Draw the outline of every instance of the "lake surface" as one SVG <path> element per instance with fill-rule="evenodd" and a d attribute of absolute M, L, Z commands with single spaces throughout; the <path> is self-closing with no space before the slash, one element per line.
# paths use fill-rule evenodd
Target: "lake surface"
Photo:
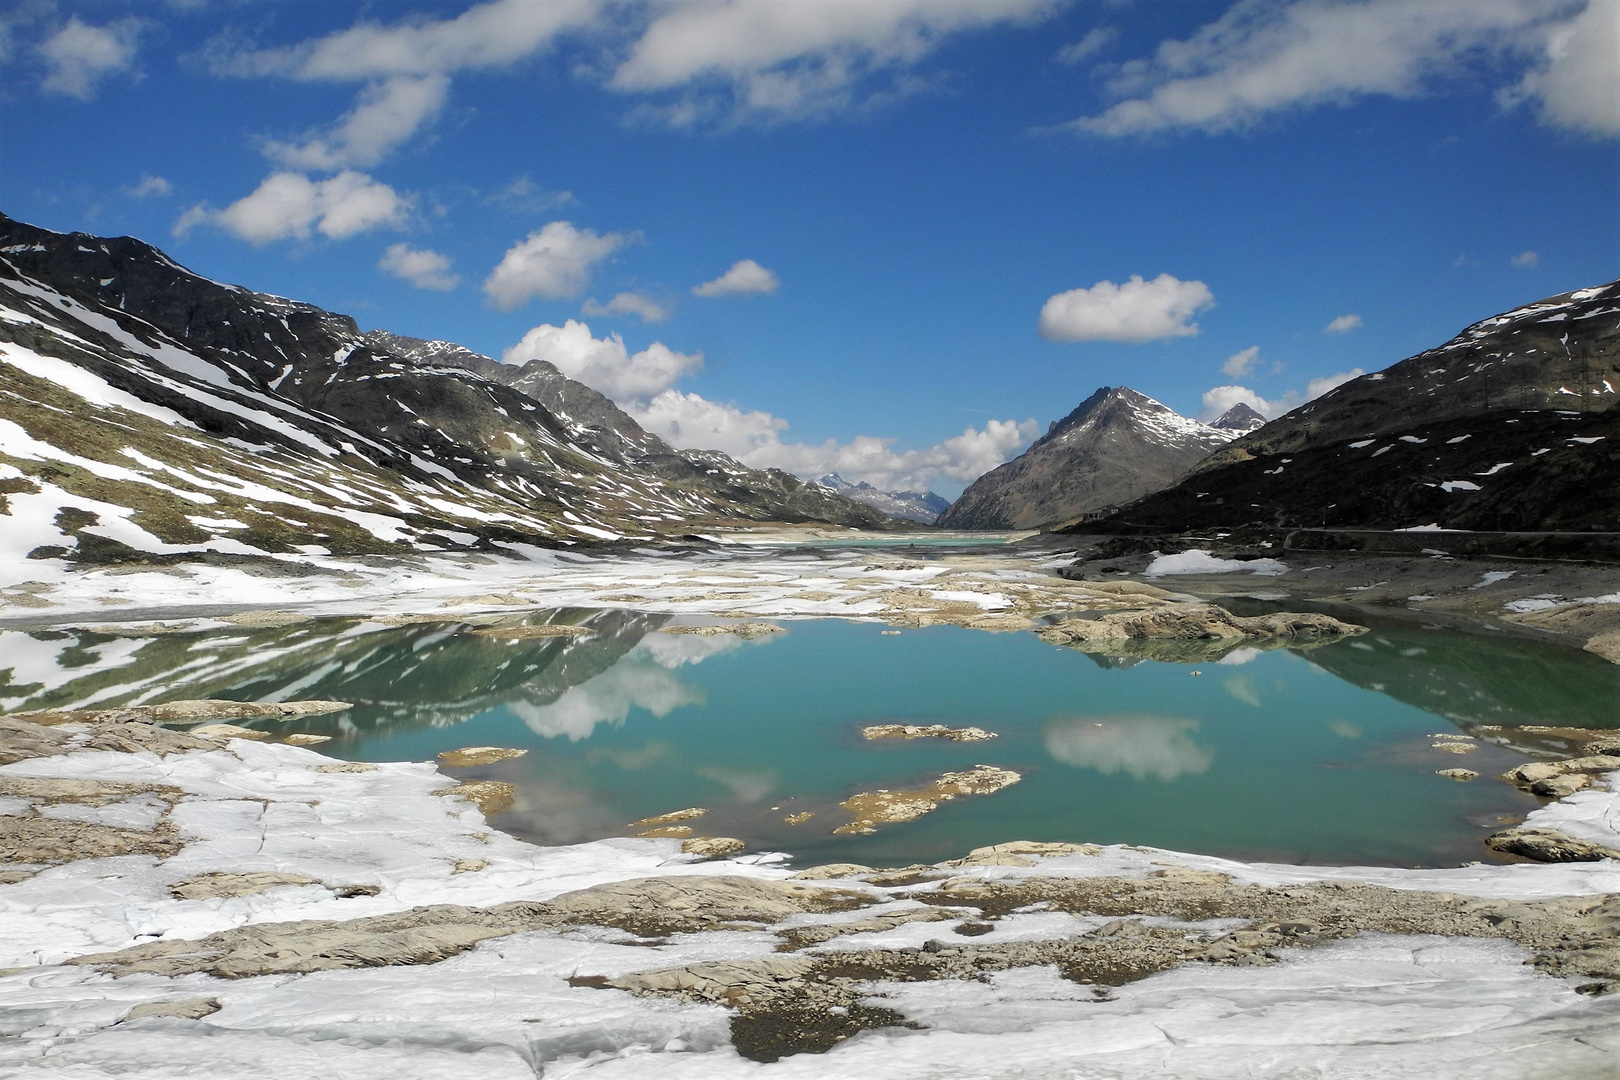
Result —
<path fill-rule="evenodd" d="M 519 802 L 495 824 L 544 844 L 632 834 L 631 821 L 696 805 L 711 812 L 691 824 L 699 835 L 740 836 L 754 849 L 790 851 L 800 865 L 845 860 L 881 866 L 936 861 L 1008 839 L 1133 843 L 1251 859 L 1340 864 L 1451 865 L 1490 857 L 1479 841 L 1540 803 L 1492 778 L 1536 748 L 1557 749 L 1556 736 L 1524 726 L 1620 727 L 1620 668 L 1574 650 L 1406 624 L 1379 625 L 1367 636 L 1308 650 L 1238 651 L 1221 662 L 1181 663 L 1090 656 L 1032 636 L 941 627 L 882 634 L 883 625 L 832 620 L 781 621 L 785 632 L 754 638 L 661 633 L 670 617 L 623 611 L 559 611 L 505 620 L 581 622 L 592 636 L 504 640 L 476 635 L 466 622 L 387 624 L 335 618 L 277 627 L 139 636 L 59 630 L 0 633 L 0 708 L 204 697 L 267 700 L 334 698 L 356 703 L 351 712 L 265 728 L 336 736 L 321 752 L 354 760 L 429 760 L 441 751 L 480 744 L 528 749 L 526 757 L 453 774 L 515 783 Z M 994 794 L 956 800 L 921 818 L 864 836 L 832 832 L 851 818 L 837 803 L 861 791 L 910 788 L 981 763 L 1018 771 L 1023 781 Z M 863 740 L 862 726 L 887 722 L 983 727 L 1000 736 L 987 742 Z M 1472 753 L 1433 750 L 1435 734 L 1481 734 Z M 1483 774 L 1468 784 L 1437 777 L 1434 770 L 1461 766 Z"/>

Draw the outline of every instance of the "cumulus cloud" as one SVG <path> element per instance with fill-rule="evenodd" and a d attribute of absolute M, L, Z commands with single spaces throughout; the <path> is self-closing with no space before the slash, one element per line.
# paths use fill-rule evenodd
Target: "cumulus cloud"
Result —
<path fill-rule="evenodd" d="M 967 427 L 962 433 L 923 450 L 895 450 L 893 438 L 860 435 L 845 443 L 830 439 L 817 445 L 782 440 L 789 422 L 763 410 L 747 410 L 675 388 L 676 381 L 701 369 L 702 354 L 683 354 L 657 342 L 632 354 L 618 334 L 596 339 L 587 324 L 569 319 L 562 327 L 546 324 L 534 327 L 501 356 L 504 362 L 518 365 L 536 358 L 553 363 L 565 374 L 609 396 L 644 428 L 680 449 L 720 450 L 755 468 L 777 468 L 810 479 L 835 471 L 853 481 L 865 481 L 883 489 L 924 489 L 940 477 L 967 483 L 1004 462 L 1028 444 L 1039 431 L 1035 421 L 990 420 L 982 429 Z"/>
<path fill-rule="evenodd" d="M 1187 39 L 1162 41 L 1152 58 L 1131 61 L 1115 69 L 1109 88 L 1123 100 L 1098 115 L 1071 122 L 1072 131 L 1119 137 L 1176 129 L 1218 132 L 1244 128 L 1276 113 L 1348 102 L 1371 94 L 1406 99 L 1428 93 L 1439 84 L 1481 71 L 1534 64 L 1511 94 L 1541 101 L 1544 121 L 1604 135 L 1620 131 L 1620 106 L 1613 53 L 1616 0 L 1594 0 L 1572 20 L 1569 0 L 1242 0 Z"/>
<path fill-rule="evenodd" d="M 1046 751 L 1055 760 L 1074 767 L 1091 769 L 1104 774 L 1122 772 L 1139 781 L 1152 777 L 1166 782 L 1184 775 L 1203 774 L 1213 762 L 1215 753 L 1198 745 L 1191 736 L 1199 729 L 1198 721 L 1146 716 L 1113 716 L 1098 718 L 1084 717 L 1047 722 L 1043 735 Z"/>
<path fill-rule="evenodd" d="M 99 27 L 84 23 L 76 15 L 37 47 L 47 66 L 47 73 L 41 84 L 41 90 L 87 101 L 93 98 L 101 80 L 111 75 L 130 70 L 133 66 L 142 23 L 138 19 L 128 18 Z"/>
<path fill-rule="evenodd" d="M 691 91 L 689 97 L 661 114 L 670 124 L 690 123 L 703 116 L 786 118 L 821 114 L 870 102 L 875 94 L 904 92 L 896 80 L 879 89 L 870 85 L 877 76 L 913 67 L 951 34 L 1002 23 L 1038 21 L 1060 6 L 1055 0 L 862 0 L 858 2 L 784 3 L 779 0 L 697 0 L 661 8 L 612 76 L 609 87 L 626 92 Z"/>
<path fill-rule="evenodd" d="M 173 185 L 164 177 L 148 174 L 144 174 L 137 183 L 123 189 L 124 194 L 131 198 L 142 199 L 170 195 L 173 190 Z"/>
<path fill-rule="evenodd" d="M 672 389 L 643 402 L 622 403 L 639 424 L 679 448 L 718 449 L 755 468 L 777 468 L 810 479 L 833 471 L 854 482 L 865 481 L 883 490 L 924 490 L 941 477 L 967 483 L 1011 458 L 1037 435 L 1036 421 L 990 420 L 981 430 L 968 426 L 961 434 L 925 449 L 895 450 L 893 438 L 861 435 L 843 443 L 832 439 L 819 444 L 783 441 L 789 423 L 765 411 L 747 410 Z"/>
<path fill-rule="evenodd" d="M 413 249 L 402 242 L 389 247 L 377 263 L 379 269 L 395 277 L 408 281 L 417 288 L 441 291 L 453 290 L 460 280 L 458 275 L 449 273 L 453 261 L 448 257 L 435 251 L 424 249 Z"/>
<path fill-rule="evenodd" d="M 211 224 L 255 245 L 288 238 L 308 239 L 314 230 L 331 239 L 342 239 L 378 228 L 402 228 L 407 222 L 412 203 L 410 198 L 360 172 L 346 171 L 318 183 L 299 173 L 278 172 L 265 179 L 254 192 L 219 211 L 201 203 L 186 211 L 176 223 L 173 234 L 183 236 L 198 224 Z"/>
<path fill-rule="evenodd" d="M 591 316 L 622 317 L 633 315 L 648 323 L 665 322 L 672 314 L 671 308 L 637 292 L 620 292 L 605 304 L 600 304 L 590 297 L 582 305 L 582 313 Z"/>
<path fill-rule="evenodd" d="M 1363 321 L 1359 314 L 1350 313 L 1336 317 L 1324 327 L 1323 332 L 1329 334 L 1344 334 L 1363 326 Z"/>
<path fill-rule="evenodd" d="M 1269 420 L 1282 415 L 1307 402 L 1323 395 L 1340 385 L 1358 377 L 1364 373 L 1360 367 L 1351 370 L 1311 379 L 1304 393 L 1292 389 L 1275 399 L 1266 399 L 1250 388 L 1240 385 L 1225 385 L 1212 388 L 1202 395 L 1202 407 L 1199 417 L 1207 422 L 1216 419 L 1237 404 L 1242 403 L 1251 407 Z"/>
<path fill-rule="evenodd" d="M 720 277 L 693 287 L 691 291 L 693 295 L 708 298 L 755 294 L 773 294 L 779 289 L 779 280 L 775 274 L 751 259 L 744 259 L 736 262 Z"/>
<path fill-rule="evenodd" d="M 502 362 L 520 365 L 534 358 L 550 362 L 569 377 L 581 382 L 622 403 L 644 400 L 667 390 L 683 375 L 702 369 L 702 353 L 684 354 L 656 342 L 638 353 L 630 353 L 617 333 L 602 339 L 595 338 L 587 324 L 570 319 L 561 327 L 544 323 L 529 330 L 520 341 L 503 352 Z"/>
<path fill-rule="evenodd" d="M 293 143 L 269 140 L 263 146 L 265 155 L 290 168 L 330 171 L 355 166 L 372 166 L 383 160 L 393 149 L 410 138 L 442 109 L 449 87 L 449 78 L 441 73 L 421 76 L 399 76 L 372 84 L 362 91 L 358 104 L 327 131 L 308 134 L 301 142 Z"/>
<path fill-rule="evenodd" d="M 1242 377 L 1251 373 L 1258 361 L 1260 350 L 1259 346 L 1250 346 L 1230 356 L 1222 365 L 1221 369 L 1223 373 L 1233 377 Z"/>
<path fill-rule="evenodd" d="M 577 229 L 568 221 L 555 221 L 532 233 L 523 241 L 511 247 L 484 283 L 484 291 L 492 304 L 502 310 L 511 310 L 536 297 L 560 299 L 577 297 L 586 288 L 592 267 L 621 247 L 638 239 L 634 234 L 610 233 L 601 236 L 589 229 Z"/>
<path fill-rule="evenodd" d="M 1546 36 L 1543 62 L 1529 72 L 1515 89 L 1503 95 L 1505 102 L 1539 101 L 1542 122 L 1597 137 L 1620 136 L 1620 63 L 1616 63 L 1616 28 L 1620 26 L 1620 0 L 1591 0 L 1580 14 L 1562 24 L 1555 25 Z"/>
<path fill-rule="evenodd" d="M 1511 257 L 1510 262 L 1515 269 L 1531 269 L 1536 268 L 1539 262 L 1539 254 L 1534 251 L 1526 251 Z"/>
<path fill-rule="evenodd" d="M 1213 294 L 1202 281 L 1183 281 L 1163 272 L 1150 282 L 1135 274 L 1122 284 L 1104 280 L 1089 288 L 1074 289 L 1050 297 L 1042 307 L 1039 320 L 1040 333 L 1050 340 L 1064 342 L 1099 340 L 1135 343 L 1197 334 L 1199 326 L 1190 320 L 1195 314 L 1215 304 Z"/>

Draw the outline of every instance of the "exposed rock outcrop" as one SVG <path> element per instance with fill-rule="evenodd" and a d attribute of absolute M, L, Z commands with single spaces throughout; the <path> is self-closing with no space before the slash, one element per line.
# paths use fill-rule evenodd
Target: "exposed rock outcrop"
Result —
<path fill-rule="evenodd" d="M 1217 606 L 1208 604 L 1164 604 L 1145 609 L 1105 612 L 1093 618 L 1069 618 L 1036 631 L 1043 640 L 1089 652 L 1142 656 L 1147 658 L 1187 662 L 1215 660 L 1241 646 L 1272 648 L 1317 644 L 1367 632 L 1365 628 L 1316 613 L 1279 613 L 1250 617 L 1237 616 Z"/>

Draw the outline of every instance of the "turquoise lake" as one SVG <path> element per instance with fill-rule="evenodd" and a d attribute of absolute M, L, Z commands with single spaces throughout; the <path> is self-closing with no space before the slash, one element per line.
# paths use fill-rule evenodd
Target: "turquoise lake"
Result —
<path fill-rule="evenodd" d="M 1493 777 L 1534 750 L 1558 751 L 1559 737 L 1536 727 L 1620 727 L 1620 668 L 1567 648 L 1391 622 L 1362 637 L 1307 650 L 1241 651 L 1220 662 L 1176 663 L 1092 656 L 1020 634 L 937 627 L 884 635 L 880 624 L 827 620 L 781 621 L 784 632 L 747 640 L 660 632 L 670 617 L 622 611 L 566 611 L 524 617 L 590 625 L 592 636 L 504 640 L 477 635 L 464 623 L 383 624 L 352 619 L 141 638 L 69 630 L 0 633 L 0 656 L 30 655 L 28 663 L 0 676 L 0 703 L 11 709 L 126 699 L 161 685 L 161 699 L 210 696 L 252 700 L 334 698 L 355 703 L 351 712 L 265 728 L 334 735 L 321 752 L 354 760 L 429 760 L 442 751 L 481 744 L 526 749 L 525 757 L 452 774 L 516 784 L 517 804 L 494 823 L 542 844 L 633 834 L 629 822 L 688 807 L 707 807 L 696 833 L 743 838 L 753 850 L 789 851 L 799 864 L 844 860 L 880 866 L 932 862 L 1009 839 L 1139 844 L 1252 859 L 1335 864 L 1450 865 L 1491 858 L 1480 840 L 1540 804 Z M 909 789 L 980 763 L 1018 771 L 1022 781 L 995 794 L 958 799 L 915 821 L 886 825 L 872 836 L 834 834 L 851 817 L 837 804 L 860 791 Z M 890 722 L 984 727 L 999 736 L 985 742 L 863 740 L 862 726 Z M 1456 755 L 1433 748 L 1436 734 L 1479 735 L 1472 752 Z M 1482 774 L 1464 784 L 1434 774 L 1460 766 Z"/>

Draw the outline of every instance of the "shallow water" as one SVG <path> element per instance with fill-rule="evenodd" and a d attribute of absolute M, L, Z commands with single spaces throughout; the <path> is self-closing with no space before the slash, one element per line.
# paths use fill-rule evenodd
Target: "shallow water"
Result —
<path fill-rule="evenodd" d="M 1535 748 L 1558 750 L 1556 735 L 1516 730 L 1527 725 L 1620 726 L 1620 668 L 1573 650 L 1408 625 L 1380 626 L 1367 636 L 1310 650 L 1238 651 L 1222 661 L 1191 664 L 1088 656 L 1021 633 L 993 634 L 945 626 L 886 635 L 878 624 L 823 620 L 783 622 L 786 632 L 753 639 L 660 633 L 669 617 L 621 611 L 568 611 L 526 618 L 587 623 L 594 636 L 507 641 L 474 635 L 463 622 L 400 626 L 338 618 L 274 628 L 132 637 L 71 631 L 0 632 L 0 692 L 3 708 L 208 696 L 264 701 L 319 697 L 355 702 L 351 712 L 268 728 L 336 735 L 321 751 L 353 760 L 423 760 L 471 744 L 527 748 L 527 757 L 455 774 L 516 783 L 519 805 L 496 820 L 499 827 L 546 844 L 630 834 L 629 821 L 692 806 L 709 808 L 696 833 L 742 837 L 751 848 L 790 851 L 801 864 L 835 860 L 888 866 L 935 861 L 1008 839 L 1134 843 L 1246 858 L 1319 863 L 1447 865 L 1489 857 L 1479 841 L 1539 802 L 1491 778 Z M 913 822 L 890 824 L 871 836 L 833 834 L 850 817 L 837 804 L 856 792 L 913 787 L 980 763 L 1016 770 L 1024 779 L 999 793 L 956 800 Z M 990 742 L 864 741 L 861 726 L 886 722 L 980 726 L 1000 735 Z M 1433 750 L 1434 733 L 1484 735 L 1468 755 Z M 1433 774 L 1454 766 L 1478 770 L 1480 779 L 1462 784 Z M 795 826 L 782 819 L 807 810 L 816 816 Z"/>

